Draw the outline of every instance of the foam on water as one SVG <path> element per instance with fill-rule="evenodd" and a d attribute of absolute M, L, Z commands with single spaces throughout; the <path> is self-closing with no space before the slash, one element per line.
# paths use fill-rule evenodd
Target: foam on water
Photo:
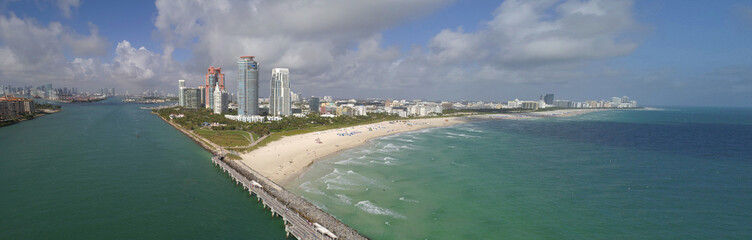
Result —
<path fill-rule="evenodd" d="M 652 239 L 748 239 L 752 232 L 744 223 L 752 221 L 752 214 L 738 212 L 738 206 L 747 206 L 750 194 L 729 189 L 745 189 L 752 184 L 747 176 L 752 168 L 747 159 L 752 153 L 747 147 L 752 140 L 752 127 L 740 120 L 713 122 L 709 116 L 700 124 L 686 123 L 693 116 L 651 116 L 657 114 L 686 114 L 681 112 L 649 111 L 604 111 L 562 119 L 552 118 L 477 122 L 402 134 L 376 140 L 317 163 L 292 187 L 294 192 L 327 204 L 332 213 L 347 224 L 375 239 L 496 239 L 500 236 L 513 239 L 580 239 L 584 236 L 595 236 L 599 238 Z M 327 195 L 310 193 L 309 187 L 316 187 Z M 727 119 L 742 113 L 752 117 L 751 113 L 729 112 Z M 364 164 L 343 164 L 354 159 Z M 535 226 L 547 226 L 548 231 L 541 231 Z M 714 212 L 704 211 L 713 207 Z"/>
<path fill-rule="evenodd" d="M 459 137 L 468 138 L 477 138 L 477 136 L 474 136 L 461 133 L 446 132 L 447 135 Z"/>
<path fill-rule="evenodd" d="M 400 197 L 399 200 L 401 201 L 413 203 L 419 203 L 419 201 L 417 200 L 415 200 L 403 197 Z"/>
<path fill-rule="evenodd" d="M 344 160 L 336 162 L 333 164 L 340 165 L 367 165 L 366 163 L 358 161 L 357 160 L 352 158 L 349 158 Z M 361 159 L 363 158 L 359 158 L 357 159 Z"/>
<path fill-rule="evenodd" d="M 343 203 L 349 205 L 353 203 L 351 203 L 352 199 L 343 194 L 335 194 L 335 195 L 337 198 L 337 200 Z"/>
<path fill-rule="evenodd" d="M 367 200 L 364 201 L 360 201 L 354 205 L 362 210 L 371 214 L 377 215 L 381 215 L 390 216 L 396 218 L 402 218 L 402 219 L 406 218 L 406 217 L 392 210 L 385 208 L 380 207 Z"/>

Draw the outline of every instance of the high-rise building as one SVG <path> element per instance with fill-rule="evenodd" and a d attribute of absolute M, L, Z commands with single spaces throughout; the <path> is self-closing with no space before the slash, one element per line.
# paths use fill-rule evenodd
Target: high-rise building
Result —
<path fill-rule="evenodd" d="M 48 83 L 45 88 L 46 93 L 45 94 L 47 98 L 51 98 L 51 97 L 53 94 L 54 89 L 52 88 L 52 84 L 50 84 Z"/>
<path fill-rule="evenodd" d="M 213 100 L 213 96 L 215 89 L 215 87 L 221 89 L 219 90 L 224 90 L 225 86 L 224 85 L 224 75 L 221 71 L 220 67 L 214 68 L 216 67 L 209 67 L 206 75 L 205 89 L 204 102 L 206 108 L 214 109 Z"/>
<path fill-rule="evenodd" d="M 213 95 L 213 113 L 218 114 L 222 114 L 227 112 L 228 105 L 228 101 L 229 97 L 226 91 L 222 90 L 218 87 L 213 88 L 215 89 Z"/>
<path fill-rule="evenodd" d="M 182 90 L 184 99 L 183 101 L 184 107 L 194 109 L 198 109 L 202 107 L 201 100 L 203 99 L 202 90 L 198 88 L 183 88 Z"/>
<path fill-rule="evenodd" d="M 543 99 L 545 104 L 550 105 L 554 104 L 554 94 L 546 94 Z"/>
<path fill-rule="evenodd" d="M 292 114 L 291 107 L 290 80 L 289 79 L 289 69 L 285 68 L 272 68 L 272 76 L 270 86 L 271 90 L 270 97 L 270 108 L 269 115 L 278 116 L 288 116 Z"/>
<path fill-rule="evenodd" d="M 181 79 L 179 81 L 178 79 L 179 91 L 179 100 L 178 105 L 181 106 L 185 106 L 185 101 L 184 94 L 183 90 L 185 89 L 185 80 Z"/>
<path fill-rule="evenodd" d="M 311 112 L 317 112 L 319 111 L 320 101 L 318 97 L 311 97 L 309 100 L 309 108 Z"/>
<path fill-rule="evenodd" d="M 617 105 L 621 103 L 621 98 L 617 97 L 612 97 L 612 102 L 611 100 L 612 104 L 613 104 Z"/>
<path fill-rule="evenodd" d="M 199 104 L 201 107 L 205 107 L 207 103 L 205 97 L 207 93 L 206 92 L 206 88 L 203 86 L 199 86 L 198 88 L 200 92 L 201 96 L 199 100 Z"/>
<path fill-rule="evenodd" d="M 238 63 L 238 91 L 237 95 L 238 101 L 238 115 L 259 115 L 258 102 L 258 72 L 259 64 L 254 60 L 254 56 L 242 56 Z"/>

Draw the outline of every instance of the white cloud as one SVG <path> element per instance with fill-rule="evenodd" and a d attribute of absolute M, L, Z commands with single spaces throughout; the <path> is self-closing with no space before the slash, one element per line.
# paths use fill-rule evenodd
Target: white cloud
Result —
<path fill-rule="evenodd" d="M 144 48 L 134 48 L 127 40 L 118 43 L 112 62 L 102 62 L 98 57 L 105 55 L 111 45 L 105 37 L 99 35 L 97 27 L 90 22 L 88 35 L 78 33 L 58 22 L 52 22 L 45 26 L 41 25 L 32 19 L 22 19 L 12 14 L 8 16 L 0 15 L 0 70 L 0 80 L 7 83 L 37 85 L 51 83 L 60 86 L 97 88 L 102 87 L 114 87 L 137 90 L 167 86 L 172 78 L 185 77 L 180 64 Z"/>
<path fill-rule="evenodd" d="M 80 0 L 57 0 L 56 3 L 57 7 L 61 10 L 61 15 L 67 18 L 70 18 L 74 9 L 78 7 L 80 4 Z"/>
<path fill-rule="evenodd" d="M 242 0 L 198 1 L 158 1 L 154 35 L 163 41 L 163 54 L 140 47 L 133 46 L 126 40 L 117 43 L 114 59 L 107 61 L 100 60 L 110 46 L 93 23 L 89 25 L 89 34 L 82 35 L 56 22 L 41 26 L 33 20 L 18 18 L 14 15 L 0 18 L 0 51 L 9 57 L 0 61 L 3 78 L 25 78 L 45 81 L 58 78 L 70 82 L 101 83 L 103 88 L 111 86 L 135 90 L 153 88 L 172 89 L 177 79 L 186 78 L 190 85 L 201 83 L 207 66 L 221 66 L 226 74 L 228 87 L 234 92 L 234 68 L 239 56 L 255 55 L 261 64 L 262 89 L 268 84 L 265 80 L 272 67 L 291 67 L 294 90 L 309 94 L 354 96 L 421 88 L 437 97 L 449 92 L 458 95 L 472 96 L 472 86 L 483 87 L 501 83 L 562 83 L 585 76 L 582 65 L 594 60 L 629 54 L 638 45 L 622 37 L 638 24 L 632 19 L 632 1 L 520 1 L 508 0 L 500 5 L 491 19 L 475 32 L 466 32 L 459 26 L 450 26 L 427 41 L 427 45 L 403 53 L 395 46 L 382 46 L 381 33 L 386 29 L 425 15 L 447 4 L 449 0 L 387 1 L 346 1 L 342 0 L 310 1 L 298 0 L 286 1 Z M 190 49 L 193 58 L 183 63 L 174 61 L 171 54 L 177 49 Z M 19 65 L 30 68 L 25 76 L 15 71 Z M 64 5 L 71 9 L 80 5 L 77 0 Z M 462 87 L 461 91 L 446 88 L 451 85 Z M 54 66 L 38 74 L 42 66 Z"/>
<path fill-rule="evenodd" d="M 631 14 L 632 1 L 521 1 L 507 0 L 494 13 L 494 18 L 483 24 L 481 29 L 475 32 L 465 32 L 459 25 L 455 30 L 445 29 L 429 40 L 427 46 L 404 54 L 391 47 L 383 47 L 380 35 L 383 30 L 428 13 L 448 3 L 444 1 L 245 1 L 225 0 L 209 3 L 198 1 L 157 1 L 158 14 L 155 24 L 167 47 L 190 48 L 195 58 L 188 64 L 198 72 L 210 65 L 220 65 L 231 73 L 239 55 L 256 55 L 262 66 L 262 74 L 272 67 L 290 67 L 296 88 L 313 90 L 312 94 L 333 88 L 348 89 L 353 93 L 367 92 L 366 88 L 386 89 L 439 86 L 443 83 L 453 83 L 487 81 L 524 83 L 533 82 L 560 82 L 554 77 L 568 69 L 576 73 L 559 75 L 563 77 L 581 76 L 578 63 L 628 54 L 636 48 L 636 42 L 621 39 L 624 35 L 637 25 Z"/>

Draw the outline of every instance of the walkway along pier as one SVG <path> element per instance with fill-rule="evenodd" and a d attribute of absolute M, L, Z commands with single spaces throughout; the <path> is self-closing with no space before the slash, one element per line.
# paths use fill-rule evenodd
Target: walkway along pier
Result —
<path fill-rule="evenodd" d="M 219 156 L 214 156 L 211 161 L 219 167 L 231 177 L 236 183 L 249 191 L 249 194 L 255 194 L 258 200 L 262 202 L 265 208 L 269 207 L 273 216 L 277 215 L 283 218 L 285 225 L 285 230 L 288 235 L 292 234 L 296 239 L 367 239 L 356 231 L 301 197 L 290 192 L 263 176 L 254 170 L 235 161 L 231 160 L 227 160 Z"/>
<path fill-rule="evenodd" d="M 154 113 L 163 120 L 189 137 L 206 150 L 213 153 L 212 162 L 230 176 L 238 185 L 242 185 L 251 195 L 255 194 L 265 207 L 269 207 L 273 216 L 281 216 L 285 224 L 285 230 L 288 235 L 292 234 L 295 238 L 303 240 L 313 239 L 317 240 L 336 239 L 368 239 L 334 217 L 303 198 L 290 192 L 239 161 L 228 160 L 224 156 L 228 151 L 206 139 Z"/>

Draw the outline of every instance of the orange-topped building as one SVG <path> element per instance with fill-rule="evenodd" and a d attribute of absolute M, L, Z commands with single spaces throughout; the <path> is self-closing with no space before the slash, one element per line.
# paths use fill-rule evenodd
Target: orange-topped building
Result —
<path fill-rule="evenodd" d="M 205 95 L 203 96 L 206 108 L 214 109 L 214 98 L 213 93 L 214 95 L 215 88 L 219 88 L 220 91 L 225 90 L 224 81 L 224 75 L 221 71 L 221 67 L 216 67 L 216 68 L 212 66 L 208 68 L 208 72 L 205 79 Z"/>

